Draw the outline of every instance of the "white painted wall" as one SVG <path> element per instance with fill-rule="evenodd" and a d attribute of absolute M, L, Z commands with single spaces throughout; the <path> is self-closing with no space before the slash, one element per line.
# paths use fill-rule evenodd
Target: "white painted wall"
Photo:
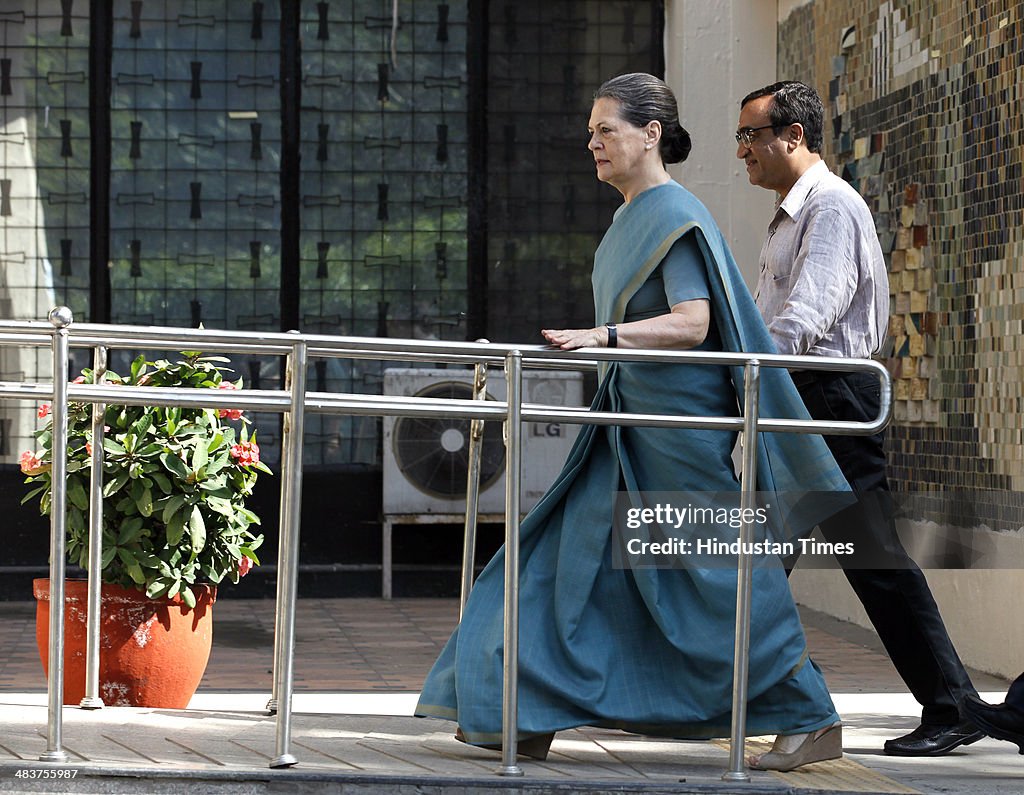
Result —
<path fill-rule="evenodd" d="M 751 289 L 757 279 L 757 260 L 766 227 L 774 210 L 774 194 L 749 184 L 741 161 L 736 158 L 735 132 L 740 100 L 746 94 L 776 80 L 777 4 L 763 0 L 666 0 L 666 81 L 678 97 L 681 123 L 691 134 L 693 149 L 685 164 L 670 168 L 671 174 L 706 204 L 722 230 Z"/>
<path fill-rule="evenodd" d="M 1019 533 L 996 533 L 979 527 L 972 531 L 982 538 L 993 559 L 1003 561 L 1008 568 L 969 570 L 926 570 L 925 574 L 951 639 L 965 664 L 982 671 L 1012 679 L 1021 673 L 1024 662 L 1024 623 L 1020 621 L 1019 608 L 1024 601 L 1024 580 L 1019 563 L 1024 557 L 1024 537 Z M 797 602 L 838 618 L 871 628 L 866 613 L 841 572 L 837 570 L 804 569 L 798 566 L 789 581 Z"/>

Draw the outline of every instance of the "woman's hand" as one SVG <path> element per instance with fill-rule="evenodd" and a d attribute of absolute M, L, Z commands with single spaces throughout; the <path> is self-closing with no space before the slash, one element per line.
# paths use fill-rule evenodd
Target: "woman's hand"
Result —
<path fill-rule="evenodd" d="M 708 332 L 710 321 L 710 308 L 708 299 L 692 299 L 675 304 L 668 313 L 637 321 L 617 324 L 617 348 L 629 348 L 690 349 L 703 343 Z M 549 344 L 565 350 L 572 350 L 585 347 L 607 347 L 609 330 L 604 326 L 587 329 L 545 329 L 540 332 Z"/>
<path fill-rule="evenodd" d="M 584 329 L 542 329 L 541 333 L 548 343 L 563 350 L 572 350 L 585 347 L 606 347 L 608 338 L 606 328 L 602 326 L 598 328 Z"/>

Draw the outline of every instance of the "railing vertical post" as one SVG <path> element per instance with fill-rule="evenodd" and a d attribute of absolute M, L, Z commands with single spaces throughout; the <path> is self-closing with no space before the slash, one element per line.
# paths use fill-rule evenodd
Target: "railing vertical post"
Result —
<path fill-rule="evenodd" d="M 90 494 L 88 568 L 88 588 L 87 601 L 85 694 L 79 705 L 84 709 L 100 709 L 105 705 L 99 693 L 100 648 L 99 643 L 101 616 L 103 502 L 103 449 L 105 404 L 97 403 L 92 405 L 92 444 L 90 478 Z M 104 378 L 107 367 L 107 349 L 103 346 L 97 346 L 94 351 L 93 383 L 98 385 Z"/>
<path fill-rule="evenodd" d="M 519 576 L 519 542 L 520 486 L 522 443 L 522 353 L 514 349 L 505 356 L 505 373 L 507 385 L 507 417 L 505 423 L 506 461 L 506 479 L 504 631 L 502 749 L 502 763 L 497 773 L 504 776 L 523 776 L 523 770 L 517 765 L 518 705 Z"/>
<path fill-rule="evenodd" d="M 48 319 L 55 328 L 52 338 L 53 364 L 53 380 L 51 462 L 51 481 L 50 589 L 48 655 L 48 717 L 47 750 L 38 757 L 43 762 L 66 762 L 69 758 L 62 748 L 62 719 L 64 668 L 64 610 L 66 538 L 66 488 L 68 425 L 68 402 L 67 393 L 69 353 L 69 333 L 67 328 L 73 321 L 72 312 L 66 307 L 56 307 L 48 314 Z"/>
<path fill-rule="evenodd" d="M 290 411 L 283 417 L 287 430 L 287 446 L 282 448 L 282 475 L 288 483 L 282 494 L 280 557 L 278 561 L 278 584 L 275 627 L 280 636 L 275 638 L 274 691 L 277 702 L 276 756 L 270 763 L 271 768 L 287 767 L 297 763 L 297 758 L 290 753 L 290 741 L 296 606 L 300 528 L 305 396 L 306 390 L 307 343 L 300 339 L 294 345 L 288 359 L 287 382 L 291 395 Z"/>
<path fill-rule="evenodd" d="M 460 621 L 472 588 L 475 565 L 475 551 L 479 503 L 479 492 L 482 445 L 485 426 L 484 421 L 479 419 L 471 419 L 470 424 L 470 436 L 468 450 L 467 488 L 460 598 Z M 473 400 L 486 400 L 487 374 L 487 363 L 476 363 L 474 370 Z"/>
<path fill-rule="evenodd" d="M 282 470 L 279 512 L 278 565 L 279 576 L 277 584 L 275 618 L 272 683 L 272 691 L 266 707 L 269 714 L 277 714 L 279 701 L 278 694 L 278 666 L 282 651 L 281 647 L 283 634 L 281 625 L 282 581 L 280 574 L 281 569 L 288 557 L 287 547 L 289 539 L 284 530 L 288 526 L 291 501 L 290 494 L 291 478 Z M 292 443 L 292 428 L 286 413 L 282 421 L 281 463 L 287 459 L 285 451 L 289 450 Z M 291 355 L 286 360 L 284 376 L 285 380 L 284 389 L 289 392 L 292 388 Z"/>
<path fill-rule="evenodd" d="M 744 372 L 744 407 L 742 439 L 741 508 L 744 519 L 740 532 L 741 549 L 738 558 L 738 570 L 736 606 L 732 718 L 732 727 L 729 769 L 721 778 L 730 781 L 749 781 L 744 754 L 745 748 L 752 572 L 752 557 L 745 552 L 753 538 L 753 522 L 746 517 L 752 516 L 756 501 L 757 433 L 760 376 L 758 359 L 747 361 Z"/>

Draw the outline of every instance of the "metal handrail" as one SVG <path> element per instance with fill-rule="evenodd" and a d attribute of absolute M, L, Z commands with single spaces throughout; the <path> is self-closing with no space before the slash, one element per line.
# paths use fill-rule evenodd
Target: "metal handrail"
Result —
<path fill-rule="evenodd" d="M 0 382 L 0 399 L 52 398 L 53 458 L 50 570 L 50 671 L 48 679 L 48 746 L 41 761 L 64 762 L 68 759 L 61 746 L 63 674 L 63 612 L 65 501 L 63 470 L 67 452 L 67 404 L 70 399 L 83 403 L 239 408 L 283 413 L 286 428 L 282 444 L 282 482 L 272 703 L 277 711 L 276 752 L 270 767 L 290 767 L 298 762 L 289 749 L 302 466 L 302 432 L 305 413 L 462 418 L 505 421 L 507 453 L 505 532 L 505 644 L 501 775 L 523 775 L 517 761 L 518 597 L 521 422 L 551 421 L 603 425 L 636 425 L 740 431 L 744 451 L 741 491 L 742 506 L 753 506 L 756 459 L 755 433 L 766 431 L 847 435 L 876 433 L 889 422 L 892 395 L 889 375 L 883 366 L 874 361 L 750 353 L 593 349 L 568 352 L 539 346 L 326 336 L 295 333 L 244 333 L 209 330 L 81 324 L 72 328 L 71 311 L 60 306 L 49 313 L 50 323 L 0 321 L 0 344 L 51 345 L 53 352 L 53 385 Z M 523 366 L 568 369 L 592 369 L 596 361 L 669 362 L 744 367 L 744 417 L 683 417 L 653 414 L 629 414 L 521 403 Z M 94 348 L 98 367 L 109 348 L 201 349 L 205 352 L 265 353 L 289 357 L 284 390 L 204 391 L 164 387 L 137 387 L 66 383 L 70 346 Z M 307 359 L 320 357 L 361 358 L 503 365 L 509 389 L 506 402 L 305 392 Z M 875 373 L 881 382 L 880 416 L 866 423 L 837 423 L 759 417 L 758 404 L 759 371 L 764 366 L 793 369 Z M 734 674 L 732 744 L 727 780 L 748 780 L 744 759 L 751 568 L 749 555 L 739 556 Z M 101 490 L 92 484 L 90 521 L 91 535 L 98 535 Z M 99 589 L 98 567 L 90 567 L 90 589 Z M 89 632 L 98 632 L 98 615 L 89 609 Z M 751 541 L 752 522 L 742 524 L 741 541 Z M 99 554 L 90 545 L 90 559 Z"/>

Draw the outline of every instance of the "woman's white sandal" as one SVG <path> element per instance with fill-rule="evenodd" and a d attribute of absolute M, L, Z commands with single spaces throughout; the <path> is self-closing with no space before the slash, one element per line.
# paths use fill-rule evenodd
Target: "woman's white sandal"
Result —
<path fill-rule="evenodd" d="M 786 772 L 806 764 L 840 758 L 842 757 L 842 725 L 838 722 L 831 726 L 807 734 L 789 735 L 778 735 L 770 751 L 759 756 L 750 756 L 747 761 L 750 768 L 760 770 L 771 770 Z"/>

